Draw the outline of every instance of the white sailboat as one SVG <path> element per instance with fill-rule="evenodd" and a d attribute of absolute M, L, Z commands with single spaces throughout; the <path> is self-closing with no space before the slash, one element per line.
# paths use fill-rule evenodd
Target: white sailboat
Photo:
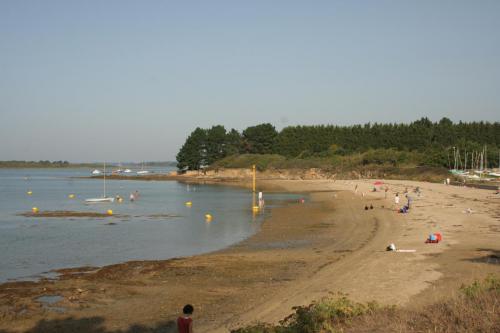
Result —
<path fill-rule="evenodd" d="M 99 203 L 114 202 L 115 197 L 107 197 L 106 194 L 106 165 L 104 162 L 103 181 L 103 197 L 99 198 L 90 198 L 85 200 L 86 203 Z"/>
<path fill-rule="evenodd" d="M 102 173 L 100 170 L 96 169 L 92 171 L 92 175 L 98 175 Z"/>
<path fill-rule="evenodd" d="M 118 166 L 118 169 L 113 170 L 112 173 L 115 174 L 120 174 L 124 172 L 123 168 L 122 170 L 121 161 Z"/>
<path fill-rule="evenodd" d="M 141 170 L 137 171 L 138 176 L 139 175 L 143 175 L 148 174 L 151 172 L 147 170 L 144 170 L 144 163 L 142 163 L 142 167 Z"/>

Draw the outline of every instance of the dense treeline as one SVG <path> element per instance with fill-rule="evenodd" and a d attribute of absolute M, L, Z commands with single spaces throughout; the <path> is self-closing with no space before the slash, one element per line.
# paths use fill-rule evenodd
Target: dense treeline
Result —
<path fill-rule="evenodd" d="M 180 169 L 188 168 L 194 170 L 210 165 L 214 162 L 228 156 L 238 154 L 278 154 L 287 158 L 304 159 L 333 156 L 343 156 L 375 150 L 382 154 L 383 150 L 406 152 L 418 157 L 418 163 L 424 165 L 451 167 L 453 163 L 453 147 L 463 152 L 480 151 L 487 145 L 488 166 L 498 166 L 500 139 L 500 122 L 482 122 L 454 123 L 446 117 L 437 122 L 432 122 L 426 117 L 408 124 L 371 124 L 347 126 L 324 125 L 314 126 L 289 126 L 279 132 L 270 124 L 263 124 L 246 128 L 241 134 L 233 129 L 227 132 L 223 126 L 215 126 L 209 129 L 196 128 L 187 139 L 177 156 L 178 165 Z"/>

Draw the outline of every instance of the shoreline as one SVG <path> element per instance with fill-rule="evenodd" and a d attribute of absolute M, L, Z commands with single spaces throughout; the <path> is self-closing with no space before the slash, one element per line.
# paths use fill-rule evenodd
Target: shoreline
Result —
<path fill-rule="evenodd" d="M 71 273 L 54 282 L 27 283 L 14 290 L 0 284 L 0 327 L 14 331 L 26 330 L 42 319 L 53 320 L 70 316 L 78 318 L 73 331 L 83 331 L 80 320 L 102 314 L 100 321 L 110 332 L 137 324 L 147 327 L 168 329 L 189 294 L 196 305 L 196 329 L 206 332 L 220 332 L 256 321 L 278 322 L 291 312 L 291 306 L 304 305 L 336 291 L 346 292 L 354 299 L 360 301 L 376 300 L 381 303 L 417 306 L 445 295 L 460 283 L 492 272 L 499 272 L 499 266 L 480 261 L 468 261 L 493 256 L 498 249 L 500 226 L 492 211 L 498 210 L 500 199 L 488 199 L 485 191 L 409 181 L 387 181 L 391 193 L 386 200 L 382 192 L 370 193 L 371 181 L 277 180 L 259 180 L 262 189 L 311 194 L 312 201 L 304 205 L 294 204 L 274 209 L 257 234 L 242 242 L 214 253 L 162 261 L 142 261 L 106 266 L 94 272 L 79 274 Z M 407 215 L 400 215 L 389 209 L 394 191 L 401 191 L 406 187 L 421 186 L 423 198 L 415 199 L 415 210 Z M 38 308 L 33 300 L 36 296 L 50 293 L 60 294 L 65 298 L 57 304 L 70 310 L 62 315 Z M 422 244 L 429 230 L 438 228 L 445 236 L 442 244 Z M 404 248 L 416 247 L 417 254 L 385 253 L 387 242 L 394 242 Z M 9 306 L 26 311 L 20 316 L 6 311 Z M 372 202 L 376 209 L 366 212 L 362 209 L 363 203 Z M 469 215 L 461 212 L 471 204 L 475 213 Z M 358 194 L 352 194 L 355 184 L 359 185 Z M 445 207 L 443 212 L 436 211 L 436 206 Z M 231 309 L 230 313 L 220 314 L 226 308 Z M 475 225 L 464 223 L 473 218 Z M 249 183 L 240 180 L 239 186 Z M 436 205 L 436 197 L 442 200 Z M 12 319 L 11 326 L 5 320 Z M 476 250 L 482 245 L 483 252 Z"/>
<path fill-rule="evenodd" d="M 251 183 L 252 175 L 250 169 L 240 168 L 230 168 L 226 169 L 212 169 L 204 172 L 196 171 L 188 171 L 182 174 L 178 174 L 174 171 L 167 173 L 153 173 L 146 175 L 134 175 L 112 174 L 105 176 L 110 180 L 131 180 L 154 181 L 178 181 L 186 183 L 211 184 L 223 184 L 227 185 L 236 183 L 244 186 Z M 353 171 L 348 176 L 317 168 L 309 169 L 270 169 L 262 171 L 257 171 L 257 177 L 259 181 L 280 180 L 317 180 L 350 181 L 355 180 L 360 181 L 374 179 L 376 177 L 362 177 L 362 175 Z M 431 177 L 433 180 L 419 177 L 409 179 L 403 177 L 385 178 L 392 181 L 417 181 L 427 183 L 440 183 L 447 177 L 452 178 L 450 185 L 457 186 L 464 186 L 488 190 L 497 190 L 500 186 L 500 178 L 487 181 L 483 180 L 468 180 L 455 178 L 449 174 L 443 174 L 441 178 Z M 92 179 L 103 179 L 102 175 L 96 176 L 77 177 L 79 178 Z"/>
<path fill-rule="evenodd" d="M 7 280 L 0 280 L 0 293 L 4 285 L 18 285 L 54 281 L 63 275 L 67 273 L 74 275 L 81 273 L 85 274 L 89 271 L 97 271 L 111 266 L 124 265 L 135 262 L 165 262 L 171 260 L 182 259 L 214 253 L 226 250 L 250 238 L 260 231 L 260 226 L 256 232 L 243 239 L 219 249 L 213 250 L 192 255 L 179 256 L 161 259 L 139 259 L 127 260 L 103 265 L 87 266 L 73 266 L 56 268 L 46 271 L 35 273 L 29 276 L 14 278 Z M 86 218 L 104 220 L 111 220 L 108 224 L 120 223 L 112 221 L 116 219 L 128 219 L 132 217 L 144 217 L 152 219 L 169 218 L 177 218 L 183 216 L 172 214 L 154 214 L 134 216 L 121 214 L 114 214 L 80 211 L 43 211 L 36 213 L 30 211 L 14 214 L 18 216 L 37 218 L 65 218 L 82 219 Z M 280 203 L 278 207 L 282 207 L 289 204 L 289 199 L 279 199 Z M 266 218 L 263 217 L 262 224 Z M 270 215 L 270 212 L 265 213 Z"/>

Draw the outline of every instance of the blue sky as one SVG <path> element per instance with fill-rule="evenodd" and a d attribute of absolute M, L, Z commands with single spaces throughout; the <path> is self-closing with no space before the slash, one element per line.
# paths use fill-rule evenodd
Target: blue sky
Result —
<path fill-rule="evenodd" d="M 16 1 L 2 0 L 0 6 L 0 160 L 20 159 L 24 160 L 117 161 L 172 160 L 187 136 L 196 126 L 209 127 L 216 124 L 238 129 L 269 121 L 278 128 L 299 124 L 350 124 L 370 122 L 409 122 L 425 116 L 435 121 L 445 116 L 455 121 L 500 121 L 500 1 L 151 1 Z"/>

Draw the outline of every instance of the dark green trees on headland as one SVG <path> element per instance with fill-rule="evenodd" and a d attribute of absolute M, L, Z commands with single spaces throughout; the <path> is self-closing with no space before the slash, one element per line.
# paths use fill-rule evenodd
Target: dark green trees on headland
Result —
<path fill-rule="evenodd" d="M 249 127 L 243 131 L 243 138 L 244 146 L 243 152 L 254 154 L 270 154 L 274 152 L 276 145 L 276 141 L 278 134 L 275 128 L 271 124 L 268 123 L 250 127 Z"/>
<path fill-rule="evenodd" d="M 243 154 L 277 154 L 289 159 L 300 159 L 323 158 L 330 156 L 345 156 L 378 150 L 379 161 L 384 154 L 381 150 L 387 150 L 395 152 L 403 152 L 408 156 L 422 165 L 443 166 L 449 167 L 453 146 L 461 151 L 480 151 L 486 144 L 488 148 L 488 165 L 498 167 L 498 154 L 500 143 L 500 123 L 478 122 L 465 123 L 461 122 L 455 124 L 446 117 L 437 122 L 432 122 L 426 117 L 408 124 L 371 124 L 347 126 L 324 125 L 314 126 L 289 126 L 279 132 L 269 123 L 246 128 L 241 134 L 234 129 L 228 132 L 221 125 L 206 129 L 197 128 L 189 136 L 177 155 L 178 167 L 197 170 L 230 155 Z"/>
<path fill-rule="evenodd" d="M 272 153 L 275 146 L 276 138 L 278 134 L 275 128 L 270 124 L 263 124 L 255 126 L 249 127 L 240 134 L 237 130 L 233 129 L 227 133 L 225 127 L 220 125 L 207 129 L 196 128 L 189 136 L 177 155 L 178 169 L 184 169 L 197 170 L 227 156 L 243 153 L 262 154 Z"/>

